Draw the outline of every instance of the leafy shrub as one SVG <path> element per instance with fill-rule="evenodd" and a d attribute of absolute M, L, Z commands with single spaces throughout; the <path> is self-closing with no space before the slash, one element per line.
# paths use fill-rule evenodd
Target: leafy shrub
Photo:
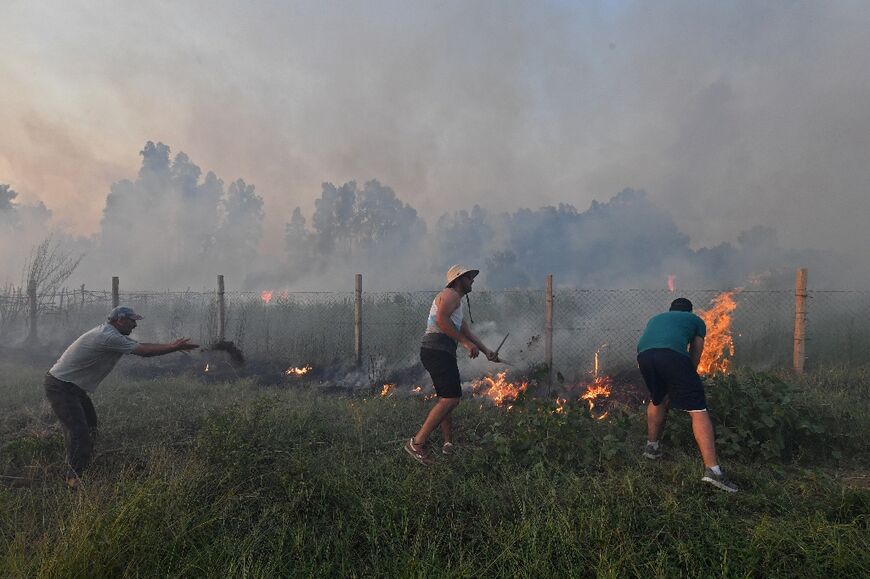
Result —
<path fill-rule="evenodd" d="M 799 389 L 794 385 L 772 375 L 748 371 L 716 376 L 708 381 L 706 391 L 709 406 L 716 433 L 717 450 L 722 455 L 747 459 L 784 460 L 793 460 L 801 449 L 812 447 L 818 451 L 828 452 L 836 458 L 840 454 L 815 411 L 801 401 Z M 691 429 L 680 428 L 681 432 L 671 432 L 674 437 L 691 437 Z"/>
<path fill-rule="evenodd" d="M 604 421 L 598 420 L 590 414 L 583 403 L 565 406 L 563 412 L 556 413 L 554 404 L 531 404 L 517 406 L 509 413 L 493 423 L 490 438 L 499 461 L 508 464 L 520 464 L 532 466 L 544 463 L 558 465 L 592 468 L 625 456 L 628 451 L 625 438 L 630 431 L 634 417 L 624 414 L 617 414 Z"/>

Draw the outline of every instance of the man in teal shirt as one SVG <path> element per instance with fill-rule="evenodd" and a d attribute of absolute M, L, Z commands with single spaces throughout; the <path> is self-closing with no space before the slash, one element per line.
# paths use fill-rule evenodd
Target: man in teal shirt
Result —
<path fill-rule="evenodd" d="M 703 320 L 692 312 L 693 305 L 687 298 L 679 298 L 673 301 L 668 312 L 656 315 L 650 319 L 638 344 L 638 364 L 646 385 L 651 395 L 651 400 L 647 408 L 648 440 L 644 456 L 650 459 L 660 459 L 662 455 L 660 439 L 669 408 L 687 411 L 691 417 L 693 433 L 704 461 L 705 471 L 702 480 L 728 492 L 736 492 L 739 488 L 725 476 L 718 464 L 715 448 L 715 439 L 712 423 L 708 414 L 703 384 L 697 372 L 697 368 L 703 351 L 706 326 Z"/>

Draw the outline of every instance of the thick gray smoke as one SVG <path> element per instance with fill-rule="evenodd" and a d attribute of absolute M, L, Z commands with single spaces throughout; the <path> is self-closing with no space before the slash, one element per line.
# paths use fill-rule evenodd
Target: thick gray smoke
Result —
<path fill-rule="evenodd" d="M 162 143 L 147 142 L 142 152 L 142 166 L 135 181 L 126 180 L 113 184 L 106 200 L 100 231 L 92 241 L 92 249 L 84 264 L 85 275 L 93 282 L 109 275 L 121 275 L 127 288 L 179 290 L 192 286 L 198 288 L 210 284 L 216 272 L 243 277 L 258 266 L 258 246 L 262 234 L 263 202 L 253 187 L 240 178 L 227 185 L 211 171 L 206 174 L 181 151 L 170 160 L 170 148 Z"/>
<path fill-rule="evenodd" d="M 18 194 L 9 184 L 0 184 L 0 257 L 0 287 L 8 285 L 20 285 L 23 268 L 29 256 L 30 250 L 41 242 L 47 234 L 52 213 L 42 202 L 31 204 L 23 204 L 16 201 Z"/>
<path fill-rule="evenodd" d="M 258 250 L 266 207 L 253 186 L 238 178 L 227 186 L 216 174 L 203 172 L 183 151 L 173 157 L 167 144 L 148 142 L 141 152 L 142 165 L 135 179 L 115 182 L 105 200 L 100 231 L 90 239 L 72 239 L 57 231 L 69 252 L 86 254 L 70 283 L 105 289 L 111 275 L 119 275 L 126 290 L 183 289 L 212 287 L 216 273 L 226 274 L 230 288 L 252 290 L 349 290 L 353 273 L 362 273 L 370 290 L 430 289 L 439 285 L 444 271 L 455 262 L 481 268 L 480 286 L 493 289 L 542 287 L 546 274 L 554 274 L 558 285 L 583 288 L 662 288 L 672 275 L 678 288 L 727 288 L 742 285 L 752 278 L 768 287 L 789 288 L 795 266 L 809 266 L 819 287 L 844 287 L 857 282 L 861 273 L 851 275 L 840 257 L 830 252 L 802 251 L 781 248 L 775 230 L 762 226 L 734 233 L 734 242 L 693 249 L 690 238 L 677 227 L 671 214 L 655 204 L 642 190 L 626 189 L 581 211 L 569 204 L 504 212 L 478 205 L 443 214 L 429 227 L 415 209 L 378 180 L 337 184 L 324 183 L 309 219 L 299 207 L 286 217 L 285 246 L 280 255 L 266 255 Z M 7 245 L 28 249 L 43 239 L 51 212 L 41 203 L 29 206 L 15 203 L 16 192 L 7 185 L 0 186 L 0 234 Z M 20 280 L 21 259 L 7 259 L 2 266 L 7 284 Z"/>
<path fill-rule="evenodd" d="M 421 289 L 423 279 L 437 285 L 442 273 L 453 263 L 467 263 L 482 269 L 481 284 L 490 289 L 502 289 L 542 287 L 546 274 L 554 274 L 559 285 L 582 288 L 665 288 L 669 275 L 681 288 L 730 288 L 752 281 L 756 286 L 787 288 L 793 283 L 794 267 L 807 266 L 826 281 L 846 279 L 842 261 L 833 253 L 786 250 L 779 245 L 775 230 L 759 226 L 735 235 L 735 242 L 693 250 L 688 236 L 679 231 L 670 215 L 653 204 L 644 192 L 626 188 L 604 203 L 595 202 L 583 212 L 568 204 L 534 209 L 523 209 L 510 213 L 493 211 L 478 206 L 442 215 L 428 232 L 414 210 L 394 197 L 393 191 L 372 180 L 360 193 L 353 181 L 339 188 L 325 183 L 310 230 L 305 227 L 305 219 L 297 207 L 287 228 L 287 253 L 295 271 L 310 275 L 309 284 L 303 275 L 295 284 L 310 289 L 327 286 L 347 289 L 350 271 L 365 272 L 368 286 L 374 289 Z M 370 204 L 366 201 L 376 192 L 389 203 Z M 281 274 L 273 277 L 273 285 L 282 283 Z"/>
<path fill-rule="evenodd" d="M 300 208 L 296 208 L 286 228 L 286 251 L 288 267 L 269 272 L 261 278 L 264 283 L 281 286 L 290 281 L 295 287 L 348 289 L 349 272 L 363 273 L 376 288 L 420 289 L 420 275 L 426 272 L 425 261 L 429 258 L 430 250 L 426 224 L 418 215 L 416 210 L 398 198 L 393 190 L 372 179 L 361 187 L 355 182 L 349 182 L 337 187 L 331 183 L 324 183 L 308 228 Z"/>
<path fill-rule="evenodd" d="M 863 2 L 688 2 L 684 0 L 596 2 L 399 2 L 395 0 L 345 1 L 192 0 L 180 3 L 17 2 L 0 17 L 0 69 L 6 87 L 0 112 L 0 183 L 8 183 L 21 195 L 4 206 L 43 203 L 53 212 L 51 226 L 98 238 L 81 267 L 105 287 L 106 269 L 125 277 L 124 286 L 212 286 L 213 269 L 222 269 L 239 287 L 270 275 L 283 281 L 299 270 L 310 287 L 347 287 L 345 268 L 369 268 L 383 285 L 421 285 L 402 261 L 357 263 L 338 245 L 329 256 L 306 257 L 308 234 L 321 235 L 314 217 L 322 180 L 331 181 L 337 190 L 356 178 L 358 196 L 372 177 L 390 188 L 428 224 L 424 249 L 451 242 L 438 236 L 440 215 L 461 223 L 461 212 L 479 204 L 486 215 L 479 216 L 500 238 L 448 256 L 518 264 L 508 277 L 540 279 L 509 226 L 521 225 L 525 209 L 544 221 L 551 205 L 561 233 L 581 229 L 584 244 L 594 225 L 592 199 L 605 204 L 626 186 L 648 191 L 648 202 L 672 218 L 677 230 L 689 237 L 688 253 L 672 248 L 652 256 L 654 264 L 677 275 L 678 287 L 698 276 L 708 283 L 787 262 L 788 250 L 808 247 L 846 253 L 852 260 L 842 273 L 869 272 L 870 114 L 870 4 Z M 623 274 L 660 275 L 650 262 L 601 265 L 611 249 L 584 250 L 556 235 L 549 243 L 569 249 L 575 274 L 560 278 L 594 284 L 652 283 Z M 116 184 L 118 205 L 146 209 L 135 217 L 112 212 L 104 227 L 124 231 L 123 220 L 161 215 L 146 227 L 136 222 L 135 246 L 119 257 L 97 249 L 112 245 L 98 229 L 109 184 L 127 178 L 131 185 Z M 167 157 L 136 179 L 138 148 L 153 135 L 188 152 L 204 170 L 198 175 L 190 159 Z M 238 175 L 256 184 L 263 203 L 260 249 L 272 255 L 265 264 L 249 260 L 257 228 L 255 199 L 239 184 L 239 203 L 220 202 L 214 218 L 214 195 L 225 198 Z M 163 178 L 170 184 L 160 190 L 195 195 L 203 207 L 192 213 L 186 197 L 168 218 L 154 189 Z M 204 252 L 231 206 L 249 214 L 224 233 L 224 256 Z M 8 250 L 26 253 L 33 241 L 20 236 L 20 228 L 2 248 L 6 275 Z M 449 259 L 435 251 L 412 260 L 416 272 Z M 281 255 L 285 223 L 296 231 L 297 254 Z M 143 273 L 120 271 L 132 249 L 142 254 Z M 839 288 L 851 280 L 824 276 L 816 268 L 810 282 Z M 577 208 L 577 218 L 559 211 L 560 202 Z M 818 255 L 824 266 L 838 270 L 830 255 Z M 222 187 L 208 179 L 208 168 L 224 180 Z M 542 252 L 558 264 L 560 249 Z"/>

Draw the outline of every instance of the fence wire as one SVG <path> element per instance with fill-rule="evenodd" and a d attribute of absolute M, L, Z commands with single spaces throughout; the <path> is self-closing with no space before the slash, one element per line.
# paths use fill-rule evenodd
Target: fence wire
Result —
<path fill-rule="evenodd" d="M 225 292 L 225 337 L 242 348 L 249 359 L 291 365 L 351 362 L 354 357 L 354 292 L 287 293 Z M 665 310 L 675 295 L 667 290 L 586 290 L 561 288 L 554 291 L 553 368 L 571 379 L 593 372 L 597 359 L 600 371 L 611 372 L 634 366 L 636 344 L 649 317 Z M 790 367 L 792 363 L 795 300 L 793 291 L 739 290 L 734 292 L 735 308 L 730 316 L 735 365 L 761 369 Z M 500 355 L 515 366 L 528 367 L 544 363 L 546 293 L 543 289 L 471 293 L 472 330 L 492 349 L 510 332 Z M 870 362 L 870 291 L 809 291 L 807 299 L 807 364 L 812 365 L 857 364 Z M 415 363 L 429 308 L 437 291 L 423 292 L 365 292 L 362 296 L 362 357 L 369 364 L 396 365 Z M 146 316 L 133 335 L 142 342 L 165 342 L 184 335 L 206 346 L 218 337 L 218 295 L 216 291 L 148 292 L 120 292 L 119 300 Z M 103 321 L 112 304 L 112 292 L 75 289 L 37 297 L 37 342 L 60 351 L 80 334 Z M 30 328 L 28 295 L 9 290 L 0 293 L 0 335 L 7 346 L 26 341 Z M 680 294 L 692 300 L 698 313 L 710 308 L 722 291 L 681 289 Z M 464 366 L 484 363 L 463 360 Z"/>

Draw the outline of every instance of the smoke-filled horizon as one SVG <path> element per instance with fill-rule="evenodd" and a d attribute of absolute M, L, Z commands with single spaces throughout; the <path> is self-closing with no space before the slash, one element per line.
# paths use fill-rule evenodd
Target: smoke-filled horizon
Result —
<path fill-rule="evenodd" d="M 74 259 L 83 255 L 82 263 L 70 281 L 101 288 L 112 275 L 121 275 L 128 290 L 207 288 L 217 272 L 227 275 L 232 288 L 246 290 L 347 290 L 352 272 L 364 273 L 369 290 L 411 290 L 436 288 L 449 265 L 460 262 L 481 269 L 480 286 L 489 289 L 535 288 L 552 272 L 560 285 L 581 288 L 665 287 L 668 283 L 691 289 L 733 287 L 749 283 L 762 288 L 788 288 L 794 267 L 811 266 L 822 287 L 846 287 L 861 279 L 837 253 L 782 248 L 774 228 L 756 227 L 739 233 L 735 242 L 694 249 L 669 212 L 655 205 L 644 191 L 626 188 L 581 210 L 569 204 L 508 211 L 477 205 L 444 213 L 429 223 L 389 186 L 374 179 L 364 182 L 324 183 L 309 216 L 297 206 L 284 223 L 284 251 L 266 254 L 260 248 L 266 206 L 255 185 L 241 179 L 227 180 L 203 170 L 184 152 L 173 153 L 167 144 L 148 141 L 140 152 L 141 165 L 136 176 L 113 183 L 106 197 L 99 231 L 91 237 L 75 237 L 64 231 L 47 227 L 53 211 L 42 203 L 30 206 L 16 201 L 17 193 L 7 184 L 0 185 L 0 241 L 20 251 L 10 252 L 0 276 L 2 283 L 25 286 L 21 273 L 30 249 L 50 235 L 62 253 Z"/>
<path fill-rule="evenodd" d="M 118 262 L 140 266 L 124 277 L 171 287 L 206 284 L 221 261 L 240 261 L 255 232 L 258 260 L 240 277 L 249 287 L 266 282 L 287 259 L 317 260 L 318 266 L 301 266 L 311 287 L 334 286 L 347 263 L 326 252 L 326 236 L 315 229 L 316 202 L 332 195 L 320 185 L 330 182 L 338 195 L 377 204 L 387 188 L 426 225 L 425 250 L 437 249 L 439 223 L 453 233 L 478 227 L 492 235 L 461 255 L 500 267 L 505 279 L 536 278 L 543 263 L 553 265 L 559 248 L 536 254 L 521 244 L 541 241 L 509 230 L 558 231 L 567 247 L 579 273 L 560 277 L 576 284 L 651 284 L 668 268 L 681 279 L 728 280 L 744 270 L 759 273 L 807 249 L 835 274 L 821 278 L 828 287 L 861 279 L 870 271 L 866 218 L 870 213 L 870 117 L 864 104 L 870 99 L 870 6 L 861 3 L 535 2 L 246 2 L 125 3 L 99 2 L 13 2 L 4 7 L 0 69 L 5 86 L 0 107 L 0 182 L 11 187 L 0 198 L 0 211 L 16 206 L 17 232 L 2 237 L 3 275 L 16 281 L 21 271 L 13 262 L 51 228 L 77 239 L 67 247 L 88 252 L 79 273 L 100 278 Z M 154 183 L 136 183 L 142 159 L 134 155 L 151 139 L 190 155 L 203 170 L 195 181 L 213 228 L 203 227 L 193 214 L 165 216 L 167 200 L 155 197 L 142 215 L 120 215 L 106 225 L 107 197 L 121 207 L 138 191 L 154 191 Z M 647 204 L 668 217 L 658 222 L 661 243 L 674 231 L 684 240 L 664 253 L 676 263 L 650 265 L 645 244 L 596 238 L 598 253 L 579 251 L 598 216 L 624 227 L 636 225 L 625 216 Z M 444 256 L 407 252 L 409 264 L 395 258 L 371 269 L 370 279 L 404 278 L 395 286 L 423 285 L 421 275 L 434 275 Z M 593 259 L 607 254 L 606 241 L 621 260 L 609 273 Z M 215 240 L 211 256 L 183 264 L 178 259 Z M 287 222 L 300 238 L 296 258 L 287 253 Z M 194 228 L 190 236 L 173 227 Z M 342 243 L 356 243 L 349 231 Z"/>

